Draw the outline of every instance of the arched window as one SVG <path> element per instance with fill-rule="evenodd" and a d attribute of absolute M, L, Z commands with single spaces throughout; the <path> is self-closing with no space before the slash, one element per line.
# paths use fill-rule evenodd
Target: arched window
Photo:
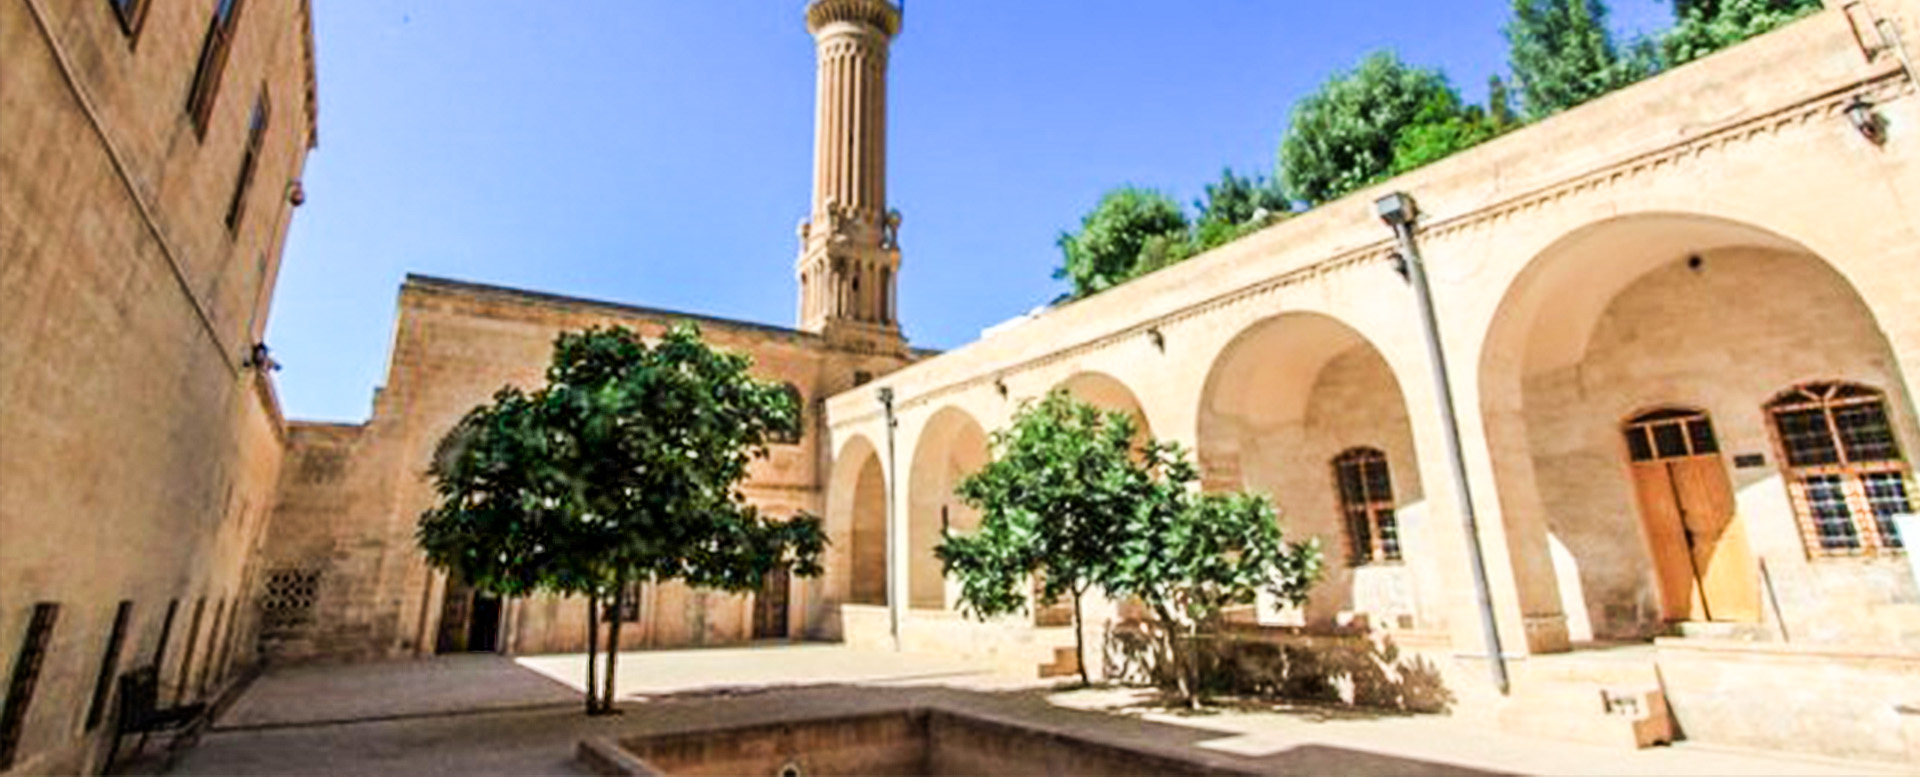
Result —
<path fill-rule="evenodd" d="M 778 444 L 798 444 L 804 435 L 806 424 L 806 408 L 804 398 L 800 390 L 795 384 L 789 382 L 784 384 L 783 389 L 795 409 L 794 426 L 790 433 L 777 433 L 772 435 L 771 442 Z"/>
<path fill-rule="evenodd" d="M 1873 388 L 1847 383 L 1810 383 L 1777 395 L 1765 408 L 1778 445 L 1780 464 L 1787 480 L 1790 498 L 1800 522 L 1804 539 L 1812 552 L 1824 554 L 1870 553 L 1902 548 L 1891 517 L 1913 510 L 1908 483 L 1909 468 L 1898 448 L 1882 394 Z"/>
<path fill-rule="evenodd" d="M 1347 450 L 1335 458 L 1333 463 L 1342 512 L 1348 527 L 1354 565 L 1400 560 L 1401 556 L 1389 470 L 1385 454 L 1378 449 L 1362 447 Z"/>

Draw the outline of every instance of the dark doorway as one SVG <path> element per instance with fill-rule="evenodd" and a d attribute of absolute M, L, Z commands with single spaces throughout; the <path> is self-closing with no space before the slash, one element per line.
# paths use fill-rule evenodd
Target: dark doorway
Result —
<path fill-rule="evenodd" d="M 466 652 L 497 652 L 502 600 L 490 593 L 480 592 L 475 594 L 471 608 L 466 644 Z"/>
<path fill-rule="evenodd" d="M 788 610 L 790 581 L 790 571 L 782 567 L 769 572 L 764 579 L 755 601 L 754 635 L 755 639 L 787 639 L 789 635 Z"/>

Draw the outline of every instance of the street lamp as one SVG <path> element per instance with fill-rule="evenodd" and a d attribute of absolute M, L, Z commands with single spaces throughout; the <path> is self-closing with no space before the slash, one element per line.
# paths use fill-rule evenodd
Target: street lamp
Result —
<path fill-rule="evenodd" d="M 1462 519 L 1483 634 L 1484 647 L 1488 654 L 1492 682 L 1503 695 L 1509 691 L 1509 682 L 1494 609 L 1491 602 L 1487 572 L 1469 485 L 1446 361 L 1428 280 L 1413 231 L 1419 214 L 1415 201 L 1404 192 L 1394 192 L 1378 199 L 1375 204 L 1377 215 L 1394 230 L 1400 251 L 1397 267 L 1413 287 L 1432 370 L 1445 447 L 1458 511 Z"/>

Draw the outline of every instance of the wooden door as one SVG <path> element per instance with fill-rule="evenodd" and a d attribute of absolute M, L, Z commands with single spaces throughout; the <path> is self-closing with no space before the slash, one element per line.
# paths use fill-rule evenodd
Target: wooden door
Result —
<path fill-rule="evenodd" d="M 1662 410 L 1633 419 L 1626 428 L 1634 485 L 1666 620 L 1758 622 L 1760 615 L 1758 575 L 1741 519 L 1737 515 L 1730 482 L 1707 416 L 1694 411 Z"/>
<path fill-rule="evenodd" d="M 786 568 L 779 568 L 767 573 L 755 601 L 754 635 L 756 639 L 787 639 L 789 635 L 788 615 L 790 574 Z"/>

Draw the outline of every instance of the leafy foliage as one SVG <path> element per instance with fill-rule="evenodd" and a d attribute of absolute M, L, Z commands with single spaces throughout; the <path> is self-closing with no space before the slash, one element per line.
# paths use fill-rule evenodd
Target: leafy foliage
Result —
<path fill-rule="evenodd" d="M 1515 81 L 1521 91 L 1526 112 L 1531 118 L 1539 119 L 1587 101 L 1652 74 L 1656 64 L 1636 56 L 1623 56 L 1607 26 L 1608 9 L 1603 0 L 1513 0 L 1513 15 L 1504 31 L 1509 42 L 1509 62 Z"/>
<path fill-rule="evenodd" d="M 1823 5 L 1819 0 L 1675 0 L 1676 25 L 1662 38 L 1660 48 L 1668 63 L 1679 65 L 1765 32 L 1818 10 Z"/>
<path fill-rule="evenodd" d="M 529 394 L 509 387 L 472 411 L 443 439 L 429 473 L 435 483 L 437 503 L 421 516 L 417 536 L 431 563 L 449 569 L 480 588 L 511 596 L 539 592 L 619 598 L 629 580 L 682 580 L 696 586 L 743 592 L 758 587 L 765 575 L 786 564 L 801 576 L 817 576 L 826 540 L 818 519 L 804 515 L 780 522 L 760 515 L 738 488 L 753 458 L 764 456 L 770 438 L 794 432 L 799 412 L 785 386 L 752 378 L 748 356 L 711 349 L 692 325 L 675 325 L 652 347 L 633 330 L 620 327 L 564 333 L 558 337 L 544 387 Z M 605 700 L 612 698 L 614 659 L 609 657 Z M 617 621 L 610 625 L 610 651 L 617 650 Z"/>
<path fill-rule="evenodd" d="M 1168 250 L 1171 243 L 1185 241 L 1189 222 L 1177 202 L 1156 191 L 1128 186 L 1107 192 L 1092 211 L 1085 216 L 1078 232 L 1061 234 L 1057 242 L 1063 253 L 1063 265 L 1055 270 L 1054 278 L 1070 280 L 1074 297 L 1084 297 L 1110 288 L 1140 274 L 1141 256 L 1158 237 L 1156 266 L 1164 266 L 1187 257 Z"/>
<path fill-rule="evenodd" d="M 1101 580 L 1112 549 L 1119 544 L 1123 518 L 1132 504 L 1131 480 L 1139 476 L 1132 450 L 1138 427 L 1124 412 L 1104 413 L 1061 392 L 1051 393 L 1038 403 L 1023 406 L 1010 428 L 992 433 L 992 461 L 962 481 L 955 491 L 967 504 L 982 511 L 980 530 L 971 536 L 947 535 L 935 551 L 948 573 L 960 579 L 962 608 L 986 618 L 1025 610 L 1027 580 L 1038 574 L 1042 580 L 1041 597 L 1050 602 L 1069 596 L 1075 605 L 1075 626 L 1080 626 L 1079 598 Z M 1087 679 L 1084 646 L 1079 646 L 1082 681 Z"/>
<path fill-rule="evenodd" d="M 1293 205 L 1277 181 L 1269 183 L 1264 177 L 1249 177 L 1235 174 L 1231 168 L 1223 168 L 1219 182 L 1204 186 L 1204 199 L 1196 200 L 1194 204 L 1200 215 L 1192 239 L 1195 251 L 1206 251 L 1268 226 L 1290 214 Z"/>
<path fill-rule="evenodd" d="M 1144 448 L 1139 468 L 1153 476 L 1136 479 L 1134 508 L 1127 517 L 1122 541 L 1101 582 L 1112 595 L 1136 597 L 1156 615 L 1154 635 L 1160 652 L 1159 662 L 1184 700 L 1194 707 L 1200 702 L 1203 640 L 1219 632 L 1226 608 L 1254 604 L 1260 591 L 1266 590 L 1280 602 L 1298 604 L 1321 575 L 1324 563 L 1317 538 L 1298 544 L 1284 543 L 1274 507 L 1266 496 L 1250 493 L 1202 493 L 1197 489 L 1198 471 L 1180 445 L 1153 441 Z"/>
<path fill-rule="evenodd" d="M 1440 71 L 1404 65 L 1391 51 L 1370 54 L 1352 71 L 1338 74 L 1295 105 L 1278 154 L 1287 192 L 1311 204 L 1323 203 L 1387 176 L 1393 171 L 1397 143 L 1403 130 L 1413 125 L 1441 121 L 1460 112 L 1460 97 Z"/>
<path fill-rule="evenodd" d="M 1116 596 L 1136 596 L 1154 612 L 1160 666 L 1177 669 L 1167 673 L 1188 703 L 1198 703 L 1196 643 L 1219 626 L 1225 608 L 1253 603 L 1262 588 L 1291 603 L 1301 600 L 1322 569 L 1318 541 L 1297 545 L 1284 544 L 1273 507 L 1265 497 L 1251 494 L 1200 494 L 1197 470 L 1178 446 L 1150 440 L 1138 445 L 1135 422 L 1123 412 L 1102 412 L 1060 391 L 1019 410 L 1011 427 L 993 434 L 993 461 L 961 483 L 957 493 L 983 513 L 980 529 L 970 536 L 946 535 L 936 552 L 949 575 L 960 579 L 962 607 L 982 617 L 1024 610 L 1023 586 L 1033 575 L 1041 575 L 1044 599 L 1069 595 L 1077 603 L 1080 596 L 1097 586 Z"/>

